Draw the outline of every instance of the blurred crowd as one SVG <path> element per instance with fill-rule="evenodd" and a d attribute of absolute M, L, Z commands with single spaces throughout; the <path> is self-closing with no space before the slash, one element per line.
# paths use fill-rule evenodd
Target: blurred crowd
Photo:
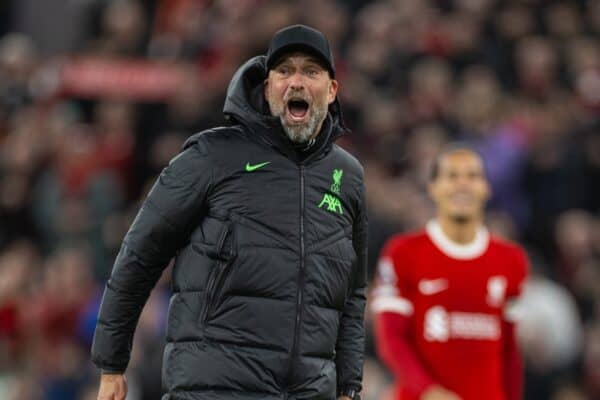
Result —
<path fill-rule="evenodd" d="M 220 112 L 230 75 L 246 59 L 265 52 L 270 36 L 282 26 L 302 22 L 322 30 L 332 41 L 345 119 L 352 132 L 338 141 L 364 162 L 369 201 L 371 277 L 383 242 L 393 233 L 419 228 L 432 216 L 433 208 L 425 193 L 431 160 L 446 142 L 460 140 L 471 144 L 483 153 L 494 193 L 487 219 L 492 232 L 525 245 L 532 263 L 532 277 L 525 290 L 519 337 L 526 361 L 526 400 L 579 400 L 600 398 L 600 1 L 488 0 L 380 0 L 376 1 L 158 0 L 8 0 L 0 2 L 0 400 L 95 400 L 98 374 L 88 358 L 101 293 L 123 236 L 151 182 L 190 134 L 225 122 Z M 160 399 L 160 370 L 166 309 L 169 296 L 169 268 L 145 308 L 138 327 L 129 372 L 130 400 Z M 384 399 L 391 378 L 376 357 L 370 334 L 365 369 L 365 400 Z"/>

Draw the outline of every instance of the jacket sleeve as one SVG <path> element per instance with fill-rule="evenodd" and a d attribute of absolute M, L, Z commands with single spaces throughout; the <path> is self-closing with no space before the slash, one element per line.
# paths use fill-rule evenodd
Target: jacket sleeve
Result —
<path fill-rule="evenodd" d="M 128 365 L 134 332 L 142 309 L 152 289 L 172 257 L 186 242 L 190 233 L 191 222 L 200 217 L 205 203 L 205 196 L 210 190 L 212 182 L 211 166 L 203 146 L 196 142 L 193 146 L 186 149 L 173 159 L 161 173 L 142 205 L 123 241 L 104 292 L 92 346 L 92 361 L 105 372 L 123 373 Z"/>
<path fill-rule="evenodd" d="M 338 394 L 341 394 L 347 390 L 352 389 L 358 392 L 362 389 L 362 375 L 365 341 L 364 312 L 366 301 L 367 271 L 367 221 L 366 202 L 363 183 L 361 182 L 360 206 L 353 227 L 353 246 L 357 256 L 356 263 L 353 269 L 353 284 L 342 314 L 338 334 L 336 349 L 336 361 Z"/>

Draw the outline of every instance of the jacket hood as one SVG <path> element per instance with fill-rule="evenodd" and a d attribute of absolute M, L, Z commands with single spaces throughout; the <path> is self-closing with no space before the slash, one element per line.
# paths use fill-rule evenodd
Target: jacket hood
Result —
<path fill-rule="evenodd" d="M 229 84 L 223 111 L 225 117 L 234 123 L 238 123 L 262 131 L 266 130 L 270 131 L 274 129 L 279 132 L 283 130 L 279 118 L 271 116 L 263 91 L 264 81 L 267 75 L 266 56 L 262 55 L 254 57 L 243 64 L 233 76 Z M 330 104 L 327 119 L 331 127 L 330 142 L 348 131 L 343 122 L 341 108 L 337 97 L 334 102 Z"/>

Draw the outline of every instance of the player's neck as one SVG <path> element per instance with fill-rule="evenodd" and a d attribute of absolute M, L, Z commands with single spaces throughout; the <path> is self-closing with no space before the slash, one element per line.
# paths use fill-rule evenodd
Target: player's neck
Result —
<path fill-rule="evenodd" d="M 444 235 L 453 242 L 460 244 L 468 244 L 473 242 L 481 225 L 481 221 L 475 218 L 471 220 L 458 222 L 450 218 L 446 218 L 438 215 L 437 220 Z"/>

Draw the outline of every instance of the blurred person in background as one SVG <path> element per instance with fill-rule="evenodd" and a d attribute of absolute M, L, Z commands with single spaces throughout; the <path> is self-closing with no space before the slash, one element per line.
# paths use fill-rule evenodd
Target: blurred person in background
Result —
<path fill-rule="evenodd" d="M 32 349 L 27 349 L 28 339 L 35 333 L 30 330 L 34 322 L 31 317 L 31 310 L 34 303 L 38 270 L 39 256 L 31 242 L 23 240 L 14 243 L 6 249 L 0 255 L 0 371 L 5 371 L 12 363 Z"/>
<path fill-rule="evenodd" d="M 492 236 L 484 226 L 484 207 L 491 194 L 481 157 L 468 147 L 458 145 L 443 150 L 433 165 L 429 192 L 437 207 L 436 217 L 428 223 L 424 231 L 391 237 L 384 247 L 378 264 L 377 286 L 374 290 L 371 306 L 375 316 L 376 339 L 380 356 L 395 375 L 397 388 L 394 398 L 401 400 L 477 400 L 483 398 L 491 400 L 522 400 L 523 369 L 519 351 L 516 344 L 513 309 L 527 274 L 527 261 L 523 249 Z"/>
<path fill-rule="evenodd" d="M 32 97 L 30 80 L 38 65 L 39 60 L 36 47 L 32 40 L 26 35 L 15 33 L 4 36 L 0 42 L 0 103 L 10 111 L 15 111 L 20 107 L 30 104 Z"/>
<path fill-rule="evenodd" d="M 294 25 L 278 31 L 272 38 L 267 54 L 247 61 L 232 78 L 224 108 L 233 125 L 204 131 L 188 139 L 182 152 L 164 169 L 145 200 L 125 238 L 104 293 L 92 348 L 92 360 L 102 371 L 98 400 L 124 400 L 128 392 L 124 373 L 130 361 L 132 340 L 143 305 L 171 258 L 176 256 L 173 269 L 173 295 L 170 301 L 163 369 L 166 393 L 163 399 L 256 399 L 331 399 L 358 400 L 362 385 L 366 275 L 366 212 L 362 167 L 357 160 L 333 142 L 345 132 L 337 95 L 338 86 L 329 42 L 321 32 L 304 25 Z"/>
<path fill-rule="evenodd" d="M 541 399 L 551 397 L 553 392 L 557 392 L 556 396 L 567 396 L 560 393 L 563 380 L 568 383 L 572 378 L 569 372 L 577 362 L 583 346 L 583 331 L 573 295 L 563 287 L 547 278 L 544 274 L 547 270 L 539 257 L 533 256 L 532 277 L 525 283 L 518 311 L 519 322 L 517 330 L 517 337 L 525 359 L 529 367 L 527 371 L 525 382 L 525 398 Z"/>
<path fill-rule="evenodd" d="M 591 324 L 588 328 L 584 348 L 584 364 L 583 375 L 588 388 L 587 392 L 590 398 L 597 398 L 600 394 L 600 332 L 600 324 L 596 323 Z"/>

